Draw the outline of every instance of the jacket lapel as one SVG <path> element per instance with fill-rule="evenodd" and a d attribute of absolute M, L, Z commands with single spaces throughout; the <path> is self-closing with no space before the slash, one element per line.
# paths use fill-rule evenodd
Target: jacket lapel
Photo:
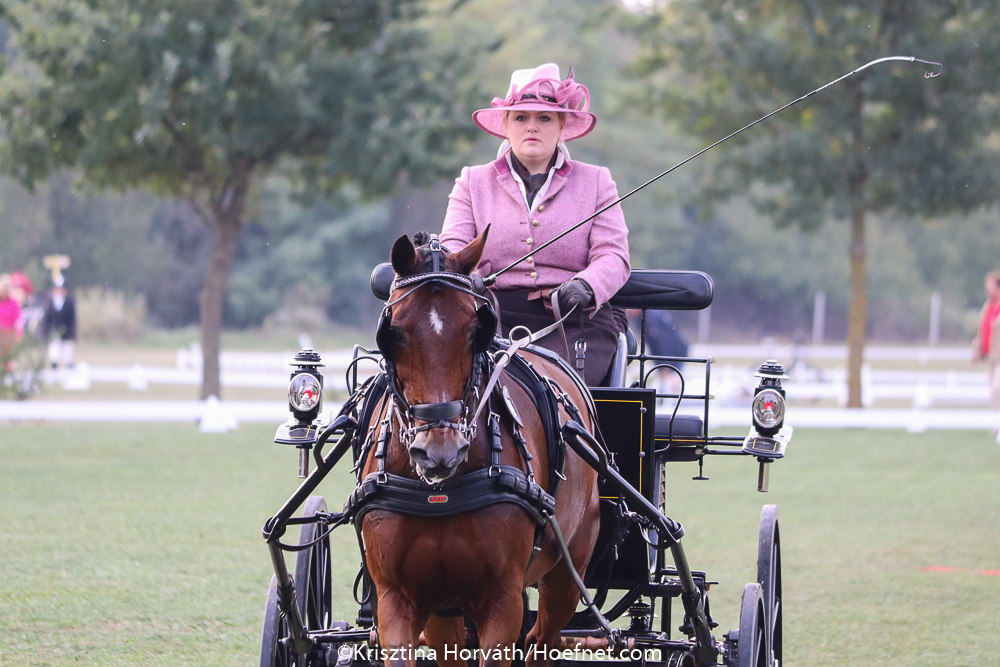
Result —
<path fill-rule="evenodd" d="M 516 180 L 511 172 L 505 156 L 502 156 L 492 163 L 497 173 L 496 180 L 519 207 L 524 207 L 524 202 L 521 192 Z"/>
<path fill-rule="evenodd" d="M 561 168 L 556 170 L 546 192 L 545 193 L 543 201 L 547 201 L 555 196 L 563 187 L 567 181 L 568 175 L 572 168 L 572 167 L 568 162 Z"/>

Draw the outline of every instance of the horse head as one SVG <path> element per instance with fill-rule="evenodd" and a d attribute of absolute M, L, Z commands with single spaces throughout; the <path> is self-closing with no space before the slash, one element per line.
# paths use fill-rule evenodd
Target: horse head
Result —
<path fill-rule="evenodd" d="M 460 465 L 468 458 L 475 425 L 470 424 L 478 395 L 479 356 L 492 340 L 497 320 L 479 282 L 469 276 L 480 261 L 488 233 L 488 229 L 456 254 L 442 248 L 435 237 L 417 247 L 404 235 L 393 244 L 391 258 L 396 277 L 377 333 L 378 343 L 384 357 L 401 424 L 400 438 L 419 476 L 432 484 L 455 476 Z"/>

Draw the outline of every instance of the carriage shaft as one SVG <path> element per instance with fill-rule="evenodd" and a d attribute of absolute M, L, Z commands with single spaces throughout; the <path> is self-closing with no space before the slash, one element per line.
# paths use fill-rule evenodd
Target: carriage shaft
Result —
<path fill-rule="evenodd" d="M 263 535 L 269 544 L 278 540 L 284 533 L 288 521 L 307 499 L 350 448 L 354 428 L 348 428 L 338 441 L 334 448 L 324 458 L 321 465 L 316 468 L 301 484 L 275 515 L 264 524 Z M 332 431 L 328 429 L 317 441 L 316 446 L 321 447 Z"/>
<path fill-rule="evenodd" d="M 581 426 L 572 420 L 562 426 L 569 446 L 612 485 L 638 513 L 654 523 L 660 547 L 669 547 L 682 591 L 681 598 L 685 613 L 693 628 L 697 646 L 696 653 L 700 662 L 714 662 L 718 653 L 711 631 L 704 605 L 703 594 L 697 587 L 683 548 L 679 540 L 684 534 L 683 526 L 664 515 L 613 469 L 607 466 L 606 459 L 597 454 L 603 451 L 600 444 Z"/>
<path fill-rule="evenodd" d="M 312 649 L 312 643 L 306 636 L 305 626 L 297 599 L 294 585 L 288 572 L 283 553 L 276 541 L 268 544 L 277 582 L 278 606 L 281 613 L 286 619 L 290 634 L 289 646 L 295 653 L 306 654 Z"/>

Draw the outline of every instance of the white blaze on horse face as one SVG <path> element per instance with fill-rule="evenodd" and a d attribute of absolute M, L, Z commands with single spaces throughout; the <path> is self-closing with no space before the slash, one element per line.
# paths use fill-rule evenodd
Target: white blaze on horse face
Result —
<path fill-rule="evenodd" d="M 432 307 L 429 313 L 430 322 L 436 334 L 441 335 L 443 331 L 444 323 L 442 319 L 435 309 Z"/>

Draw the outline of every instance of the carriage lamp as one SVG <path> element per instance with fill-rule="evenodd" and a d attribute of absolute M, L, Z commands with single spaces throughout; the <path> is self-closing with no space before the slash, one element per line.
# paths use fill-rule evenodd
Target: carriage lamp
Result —
<path fill-rule="evenodd" d="M 290 380 L 288 392 L 290 411 L 299 423 L 308 424 L 314 422 L 322 407 L 323 377 L 318 369 L 323 366 L 320 355 L 312 349 L 306 348 L 297 353 L 292 363 L 293 369 Z"/>
<path fill-rule="evenodd" d="M 288 391 L 289 408 L 292 415 L 287 422 L 279 426 L 275 438 L 275 443 L 293 445 L 299 449 L 299 478 L 308 477 L 309 461 L 309 454 L 318 437 L 322 424 L 319 418 L 322 407 L 323 377 L 319 370 L 322 366 L 320 355 L 313 350 L 306 348 L 297 353 L 294 357 Z"/>
<path fill-rule="evenodd" d="M 781 385 L 781 380 L 788 379 L 783 366 L 774 360 L 768 360 L 760 366 L 754 376 L 761 380 L 755 390 L 751 406 L 753 426 L 743 445 L 743 452 L 757 457 L 759 463 L 758 482 L 758 491 L 764 492 L 768 491 L 770 462 L 783 457 L 785 448 L 791 436 L 791 427 L 784 428 L 785 406 L 785 391 Z"/>
<path fill-rule="evenodd" d="M 759 434 L 766 437 L 772 437 L 779 432 L 784 423 L 785 403 L 785 391 L 781 386 L 781 380 L 788 378 L 782 365 L 773 360 L 768 360 L 760 366 L 754 376 L 761 379 L 755 390 L 752 405 L 752 414 L 753 422 Z"/>

